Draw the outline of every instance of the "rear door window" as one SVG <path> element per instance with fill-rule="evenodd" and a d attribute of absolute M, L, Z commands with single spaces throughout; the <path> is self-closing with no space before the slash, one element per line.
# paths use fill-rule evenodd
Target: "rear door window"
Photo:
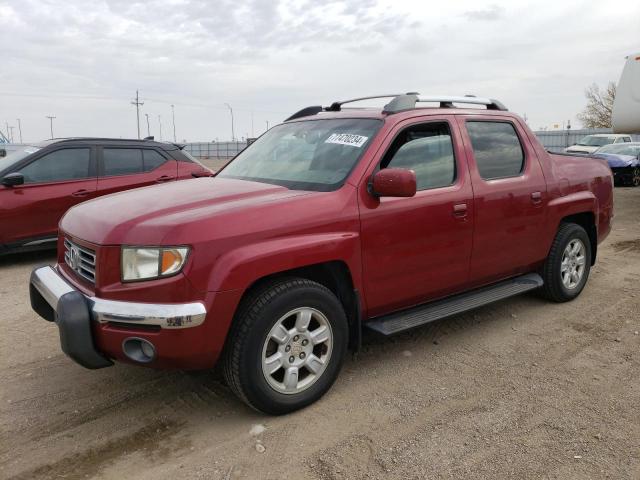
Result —
<path fill-rule="evenodd" d="M 475 160 L 481 177 L 486 180 L 520 176 L 524 168 L 524 151 L 514 127 L 510 122 L 475 121 L 468 121 L 466 124 L 468 133 L 471 140 Z"/>
<path fill-rule="evenodd" d="M 143 159 L 144 171 L 147 172 L 153 170 L 161 165 L 166 162 L 166 158 L 156 151 L 155 150 L 143 149 Z"/>
<path fill-rule="evenodd" d="M 90 148 L 69 148 L 54 151 L 28 164 L 18 172 L 24 176 L 24 184 L 74 180 L 87 178 L 91 176 L 90 166 L 91 162 Z"/>
<path fill-rule="evenodd" d="M 118 148 L 103 148 L 103 163 L 102 176 L 114 176 L 140 173 L 144 171 L 143 164 L 142 149 Z"/>

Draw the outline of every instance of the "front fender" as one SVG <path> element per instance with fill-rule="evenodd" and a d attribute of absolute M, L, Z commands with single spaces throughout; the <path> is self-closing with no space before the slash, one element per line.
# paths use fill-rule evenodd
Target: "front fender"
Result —
<path fill-rule="evenodd" d="M 360 288 L 361 277 L 360 239 L 358 233 L 346 231 L 316 234 L 309 234 L 270 239 L 234 249 L 220 256 L 216 261 L 208 278 L 207 291 L 245 290 L 258 279 L 272 274 L 306 266 L 333 261 L 344 261 L 350 269 L 355 288 Z"/>

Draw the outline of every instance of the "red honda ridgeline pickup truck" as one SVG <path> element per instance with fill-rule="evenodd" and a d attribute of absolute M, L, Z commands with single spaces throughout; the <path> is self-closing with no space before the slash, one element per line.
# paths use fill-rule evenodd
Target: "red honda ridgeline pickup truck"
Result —
<path fill-rule="evenodd" d="M 321 397 L 335 381 L 347 350 L 358 348 L 363 327 L 389 335 L 536 288 L 554 302 L 573 300 L 585 286 L 599 243 L 608 235 L 613 214 L 612 174 L 604 162 L 596 159 L 547 153 L 523 121 L 494 100 L 475 97 L 423 97 L 412 93 L 394 96 L 383 109 L 342 108 L 346 102 L 304 109 L 263 135 L 213 178 L 196 179 L 109 195 L 72 208 L 60 222 L 57 266 L 34 269 L 30 284 L 32 308 L 45 319 L 57 322 L 63 352 L 88 369 L 110 366 L 114 360 L 158 368 L 211 369 L 220 359 L 228 386 L 248 405 L 270 414 L 281 414 L 306 406 Z"/>

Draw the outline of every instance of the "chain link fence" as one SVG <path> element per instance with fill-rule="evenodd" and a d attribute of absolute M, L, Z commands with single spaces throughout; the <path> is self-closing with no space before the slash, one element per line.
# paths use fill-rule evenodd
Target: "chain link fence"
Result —
<path fill-rule="evenodd" d="M 612 133 L 612 129 L 579 129 L 577 130 L 571 130 L 535 131 L 534 133 L 547 150 L 554 151 L 562 151 L 566 148 L 575 144 L 583 137 L 587 135 L 598 134 L 608 134 Z M 631 135 L 633 141 L 636 142 L 640 141 L 640 135 Z"/>
<path fill-rule="evenodd" d="M 215 160 L 220 159 L 224 159 L 228 160 L 234 157 L 247 146 L 247 141 L 237 141 L 235 142 L 206 142 L 186 143 L 184 150 L 186 151 L 196 158 L 201 159 L 210 159 Z"/>

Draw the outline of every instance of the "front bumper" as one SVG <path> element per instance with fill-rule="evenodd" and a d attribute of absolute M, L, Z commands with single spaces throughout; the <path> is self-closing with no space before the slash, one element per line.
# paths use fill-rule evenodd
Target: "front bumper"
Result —
<path fill-rule="evenodd" d="M 634 171 L 633 167 L 611 167 L 612 173 L 614 178 L 614 182 L 619 183 L 632 183 Z"/>
<path fill-rule="evenodd" d="M 78 363 L 88 368 L 100 368 L 112 365 L 112 361 L 97 350 L 95 346 L 91 323 L 133 326 L 154 326 L 164 330 L 186 329 L 201 325 L 206 317 L 206 309 L 203 303 L 198 302 L 179 304 L 163 304 L 141 303 L 107 300 L 94 297 L 87 297 L 64 280 L 54 268 L 47 266 L 34 269 L 30 280 L 30 296 L 32 308 L 47 321 L 55 321 L 59 329 L 62 350 Z"/>

